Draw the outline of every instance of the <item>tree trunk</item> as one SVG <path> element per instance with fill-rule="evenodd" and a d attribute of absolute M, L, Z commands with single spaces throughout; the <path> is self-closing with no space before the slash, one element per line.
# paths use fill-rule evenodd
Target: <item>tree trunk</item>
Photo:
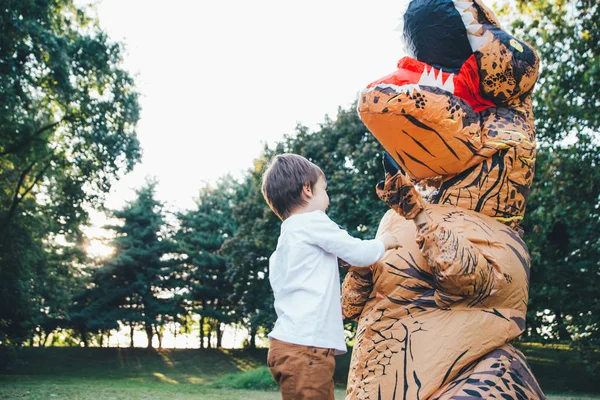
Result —
<path fill-rule="evenodd" d="M 255 326 L 253 324 L 250 328 L 250 349 L 256 349 L 256 338 L 257 330 Z"/>
<path fill-rule="evenodd" d="M 25 182 L 25 179 L 30 173 L 38 162 L 39 161 L 35 161 L 26 168 L 21 174 L 14 193 L 10 209 L 6 215 L 3 222 L 0 226 L 0 241 L 4 241 L 5 236 L 8 232 L 8 228 L 13 218 L 17 213 L 17 209 L 19 205 L 29 192 L 34 188 L 50 166 L 53 156 L 52 154 L 47 163 L 40 172 L 36 175 L 32 184 L 23 193 L 19 193 Z"/>
<path fill-rule="evenodd" d="M 199 328 L 200 330 L 200 349 L 204 349 L 204 318 L 202 315 L 200 318 Z"/>
<path fill-rule="evenodd" d="M 572 338 L 567 330 L 567 326 L 565 324 L 563 316 L 559 311 L 555 311 L 555 320 L 556 318 L 559 340 L 564 341 L 569 340 Z"/>
<path fill-rule="evenodd" d="M 218 349 L 222 348 L 222 342 L 223 332 L 220 321 L 218 321 L 216 327 L 217 340 L 217 344 L 216 346 Z"/>
<path fill-rule="evenodd" d="M 177 330 L 178 325 L 175 321 L 174 326 L 173 334 L 174 340 L 174 348 L 177 348 L 177 334 L 178 328 Z"/>
<path fill-rule="evenodd" d="M 208 328 L 207 337 L 207 349 L 211 349 L 212 347 L 211 341 L 212 337 L 212 333 L 213 331 L 212 326 L 213 322 L 209 319 L 207 319 L 207 324 L 206 324 Z"/>
<path fill-rule="evenodd" d="M 162 334 L 161 329 L 159 329 L 158 325 L 155 325 L 155 332 L 157 336 L 158 342 L 158 348 L 161 349 L 162 349 Z"/>
<path fill-rule="evenodd" d="M 82 342 L 83 342 L 85 348 L 88 348 L 87 331 L 84 327 L 81 331 Z"/>
<path fill-rule="evenodd" d="M 52 333 L 53 332 L 49 332 L 45 334 L 44 333 L 44 338 L 42 342 L 41 343 L 41 347 L 46 347 L 47 341 L 50 336 Z"/>
<path fill-rule="evenodd" d="M 104 347 L 104 330 L 100 330 L 100 346 L 101 348 Z"/>
<path fill-rule="evenodd" d="M 130 325 L 130 347 L 133 348 L 134 346 L 134 325 L 132 322 Z"/>
<path fill-rule="evenodd" d="M 152 324 L 148 323 L 145 323 L 145 330 L 147 335 L 148 341 L 147 349 L 149 349 L 153 348 L 152 344 L 153 334 Z"/>

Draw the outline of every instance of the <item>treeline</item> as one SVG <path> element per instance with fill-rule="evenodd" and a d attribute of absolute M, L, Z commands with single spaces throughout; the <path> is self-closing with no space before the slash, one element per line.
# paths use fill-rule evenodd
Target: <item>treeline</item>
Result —
<path fill-rule="evenodd" d="M 98 207 L 111 182 L 140 159 L 134 128 L 138 117 L 137 97 L 131 77 L 120 68 L 120 49 L 66 0 L 25 4 L 19 1 L 10 2 L 2 16 L 1 64 L 0 153 L 0 338 L 1 345 L 45 344 L 51 332 L 66 331 L 86 345 L 93 336 L 96 344 L 120 326 L 144 331 L 150 340 L 157 335 L 160 344 L 166 325 L 177 324 L 186 333 L 197 323 L 200 346 L 220 345 L 225 325 L 242 325 L 249 330 L 248 346 L 255 346 L 257 334 L 269 330 L 276 319 L 268 279 L 268 259 L 276 244 L 280 223 L 267 207 L 259 190 L 263 168 L 274 153 L 289 152 L 302 154 L 321 167 L 328 178 L 331 217 L 357 237 L 372 237 L 387 207 L 375 196 L 374 185 L 382 178 L 381 147 L 366 130 L 353 108 L 340 109 L 335 119 L 326 118 L 315 132 L 303 126 L 271 147 L 266 147 L 240 181 L 227 176 L 200 190 L 196 207 L 168 216 L 154 194 L 154 181 L 139 189 L 136 199 L 111 215 L 121 223 L 114 225 L 113 256 L 98 265 L 85 254 L 85 238 L 80 228 L 88 219 L 87 210 Z M 543 63 L 534 101 L 538 138 L 537 170 L 524 222 L 525 236 L 532 258 L 527 340 L 570 342 L 589 349 L 599 347 L 600 241 L 600 146 L 598 141 L 600 93 L 600 9 L 591 2 L 559 2 L 514 3 L 521 16 L 512 26 L 518 35 L 535 44 Z"/>

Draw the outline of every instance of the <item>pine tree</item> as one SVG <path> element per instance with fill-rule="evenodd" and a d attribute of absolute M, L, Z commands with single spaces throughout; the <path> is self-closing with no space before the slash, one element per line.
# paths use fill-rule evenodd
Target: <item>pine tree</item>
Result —
<path fill-rule="evenodd" d="M 117 234 L 111 245 L 115 248 L 115 256 L 95 272 L 92 278 L 92 285 L 81 299 L 83 304 L 82 310 L 79 315 L 84 324 L 84 328 L 96 330 L 114 327 L 114 323 L 118 321 L 130 327 L 131 347 L 133 347 L 133 332 L 138 325 L 143 327 L 148 339 L 148 348 L 152 347 L 153 335 L 157 334 L 161 345 L 161 328 L 166 323 L 175 319 L 180 312 L 180 292 L 182 284 L 177 264 L 173 259 L 174 243 L 166 236 L 163 206 L 155 197 L 156 182 L 149 182 L 137 192 L 137 198 L 121 210 L 114 212 L 114 216 L 124 222 L 122 225 L 110 226 Z"/>
<path fill-rule="evenodd" d="M 178 213 L 180 224 L 176 237 L 178 249 L 184 271 L 184 275 L 187 285 L 187 303 L 189 311 L 200 315 L 200 348 L 211 347 L 211 338 L 213 331 L 216 335 L 216 347 L 221 347 L 223 331 L 222 325 L 230 322 L 231 307 L 229 300 L 231 285 L 226 277 L 226 259 L 220 252 L 221 247 L 225 240 L 231 237 L 235 230 L 235 225 L 232 219 L 232 209 L 231 198 L 233 194 L 233 187 L 235 183 L 231 177 L 227 176 L 218 181 L 214 187 L 208 185 L 202 188 L 196 201 L 196 209 Z M 205 344 L 205 332 L 208 337 Z"/>

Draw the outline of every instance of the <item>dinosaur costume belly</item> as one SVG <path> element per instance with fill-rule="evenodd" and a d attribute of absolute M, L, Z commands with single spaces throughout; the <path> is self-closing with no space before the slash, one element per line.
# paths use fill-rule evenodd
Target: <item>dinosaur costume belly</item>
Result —
<path fill-rule="evenodd" d="M 408 56 L 400 60 L 396 71 L 366 86 L 358 100 L 358 112 L 365 125 L 387 151 L 384 161 L 386 179 L 377 185 L 377 193 L 391 208 L 382 219 L 377 234 L 389 232 L 402 238 L 403 247 L 391 252 L 369 269 L 350 268 L 343 285 L 342 300 L 344 316 L 359 321 L 348 380 L 347 399 L 469 399 L 474 398 L 545 399 L 523 355 L 508 343 L 525 331 L 529 283 L 529 253 L 521 237 L 521 223 L 534 173 L 536 146 L 531 94 L 538 76 L 539 61 L 534 49 L 503 31 L 491 11 L 478 0 L 410 0 L 404 15 L 404 34 Z M 428 186 L 432 181 L 437 189 L 425 201 L 413 185 Z"/>
<path fill-rule="evenodd" d="M 490 217 L 451 206 L 432 205 L 426 209 L 435 224 L 442 223 L 445 231 L 442 235 L 420 234 L 418 244 L 416 226 L 391 210 L 385 215 L 379 227 L 379 232 L 391 232 L 403 239 L 404 247 L 388 252 L 384 258 L 372 267 L 372 287 L 366 304 L 345 302 L 345 314 L 349 316 L 362 309 L 352 357 L 348 387 L 348 398 L 367 399 L 406 399 L 451 398 L 441 394 L 454 387 L 455 380 L 461 373 L 470 372 L 477 361 L 489 364 L 476 379 L 470 378 L 472 390 L 485 398 L 494 389 L 501 389 L 508 377 L 511 392 L 517 387 L 526 394 L 525 398 L 543 397 L 521 354 L 506 343 L 521 334 L 524 328 L 528 292 L 529 258 L 526 246 L 514 231 Z M 450 273 L 457 278 L 439 288 L 435 276 L 443 272 L 431 266 L 422 252 L 427 253 L 427 258 L 467 258 L 473 260 L 469 268 L 462 268 L 463 263 L 448 263 L 441 268 L 449 269 L 457 267 L 461 270 Z M 447 298 L 466 287 L 473 288 L 472 293 L 462 293 L 464 300 L 447 302 Z M 355 268 L 349 274 L 344 285 L 350 286 L 363 279 Z M 506 365 L 517 362 L 520 368 L 508 369 Z M 498 349 L 498 354 L 492 354 L 489 359 L 479 359 Z M 441 236 L 444 243 L 434 243 Z"/>

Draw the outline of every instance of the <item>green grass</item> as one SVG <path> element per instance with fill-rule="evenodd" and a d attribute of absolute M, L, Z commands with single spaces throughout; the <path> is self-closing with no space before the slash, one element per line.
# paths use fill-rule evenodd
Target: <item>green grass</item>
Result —
<path fill-rule="evenodd" d="M 268 368 L 266 367 L 259 367 L 259 368 L 247 371 L 230 374 L 213 383 L 211 386 L 215 388 L 236 389 L 251 389 L 258 390 L 275 391 L 277 390 L 277 386 Z"/>
<path fill-rule="evenodd" d="M 101 348 L 25 348 L 13 354 L 0 353 L 0 399 L 75 399 L 88 400 L 111 399 L 115 400 L 144 399 L 207 399 L 273 400 L 281 398 L 265 365 L 266 349 L 259 349 L 255 351 L 239 350 L 193 350 L 171 349 L 160 350 Z M 566 346 L 543 346 L 532 344 L 521 344 L 520 348 L 525 352 L 542 387 L 552 400 L 567 400 L 600 399 L 600 379 L 590 375 L 582 365 L 577 353 Z M 337 384 L 336 399 L 343 399 L 345 382 L 349 363 L 349 354 L 335 359 L 337 363 L 335 377 Z"/>

